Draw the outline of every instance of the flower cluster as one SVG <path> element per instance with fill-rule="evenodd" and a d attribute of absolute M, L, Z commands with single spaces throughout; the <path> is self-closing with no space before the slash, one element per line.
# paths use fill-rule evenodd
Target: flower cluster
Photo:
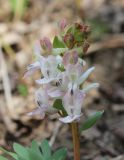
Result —
<path fill-rule="evenodd" d="M 75 31 L 71 31 L 73 27 L 66 29 L 65 34 L 63 32 L 67 26 L 65 21 L 61 21 L 60 27 L 62 34 L 62 38 L 55 38 L 56 42 L 51 43 L 49 39 L 45 37 L 40 41 L 40 45 L 38 45 L 35 50 L 36 61 L 32 64 L 27 67 L 27 70 L 24 76 L 25 78 L 33 74 L 37 69 L 41 69 L 41 75 L 42 75 L 41 79 L 36 80 L 36 83 L 40 85 L 40 89 L 37 90 L 35 94 L 35 100 L 38 108 L 29 113 L 29 115 L 33 115 L 38 114 L 44 119 L 45 113 L 60 113 L 61 117 L 58 119 L 64 123 L 70 123 L 73 121 L 78 121 L 82 115 L 82 108 L 85 96 L 88 91 L 99 86 L 99 83 L 92 83 L 84 87 L 85 82 L 94 69 L 94 67 L 89 68 L 88 70 L 84 71 L 84 67 L 85 63 L 79 56 L 78 51 L 74 48 L 83 46 L 83 50 L 87 51 L 84 47 L 86 43 L 86 34 L 89 30 L 88 26 L 86 26 L 76 23 L 74 26 Z M 59 49 L 64 48 L 66 49 L 65 52 L 62 52 L 57 55 L 54 54 L 54 48 Z M 54 105 L 57 100 L 61 100 L 63 109 L 58 106 L 54 108 Z M 41 55 L 41 50 L 40 46 L 48 53 L 53 53 L 45 56 Z M 57 47 L 58 44 L 58 48 Z"/>

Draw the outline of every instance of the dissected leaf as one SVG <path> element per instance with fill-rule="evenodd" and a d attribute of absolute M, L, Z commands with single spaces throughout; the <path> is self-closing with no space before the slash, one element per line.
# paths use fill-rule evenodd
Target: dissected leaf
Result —
<path fill-rule="evenodd" d="M 67 152 L 66 148 L 62 148 L 58 150 L 53 154 L 52 159 L 53 160 L 65 160 L 66 156 L 67 156 Z"/>
<path fill-rule="evenodd" d="M 21 157 L 25 160 L 30 160 L 28 150 L 27 148 L 22 146 L 22 145 L 15 143 L 14 143 L 13 147 L 15 152 L 20 156 L 18 157 Z"/>
<path fill-rule="evenodd" d="M 80 131 L 86 130 L 90 128 L 100 119 L 104 112 L 105 111 L 99 111 L 89 117 L 82 125 Z"/>
<path fill-rule="evenodd" d="M 32 141 L 30 149 L 29 147 L 24 147 L 21 145 L 16 143 L 15 142 L 13 146 L 14 150 L 16 153 L 11 152 L 4 150 L 6 149 L 0 148 L 4 153 L 5 153 L 13 157 L 14 159 L 15 160 L 65 160 L 67 153 L 66 149 L 64 148 L 62 148 L 58 150 L 52 155 L 51 151 L 51 147 L 49 145 L 48 141 L 46 140 L 43 141 L 40 146 L 39 146 L 35 140 L 33 141 Z M 9 160 L 3 156 L 0 156 L 0 160 Z"/>
<path fill-rule="evenodd" d="M 18 155 L 18 160 L 26 160 L 23 158 Z"/>
<path fill-rule="evenodd" d="M 17 154 L 12 152 L 10 152 L 1 147 L 0 146 L 0 150 L 4 152 L 5 154 L 9 155 L 15 159 L 18 160 Z"/>
<path fill-rule="evenodd" d="M 37 159 L 40 158 L 40 160 L 42 160 L 43 156 L 40 150 L 39 146 L 35 140 L 33 140 L 31 144 L 31 148 L 29 149 L 30 155 L 31 156 L 32 154 L 34 158 L 35 154 L 37 154 L 37 157 L 36 155 Z"/>
<path fill-rule="evenodd" d="M 0 156 L 0 160 L 8 160 L 8 159 L 2 156 Z"/>
<path fill-rule="evenodd" d="M 29 148 L 28 151 L 30 159 L 31 160 L 36 160 L 34 159 L 39 160 L 44 160 L 44 158 L 40 152 L 38 152 L 35 150 L 31 148 Z"/>
<path fill-rule="evenodd" d="M 40 148 L 41 148 L 44 160 L 48 160 L 47 159 L 49 160 L 51 156 L 51 149 L 47 140 L 43 140 L 40 146 Z"/>

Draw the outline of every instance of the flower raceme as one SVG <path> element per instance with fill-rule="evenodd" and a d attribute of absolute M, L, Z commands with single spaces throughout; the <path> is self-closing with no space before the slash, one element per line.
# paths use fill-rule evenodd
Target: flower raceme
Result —
<path fill-rule="evenodd" d="M 35 70 L 40 69 L 42 74 L 42 78 L 36 81 L 40 86 L 41 84 L 41 88 L 36 91 L 35 96 L 35 100 L 38 108 L 35 110 L 29 113 L 29 115 L 34 115 L 39 114 L 43 119 L 45 115 L 45 113 L 54 113 L 59 111 L 53 107 L 53 104 L 56 99 L 61 99 L 65 112 L 66 110 L 67 116 L 62 117 L 58 119 L 64 123 L 72 123 L 70 122 L 79 120 L 82 115 L 81 109 L 83 105 L 84 99 L 85 96 L 88 91 L 99 86 L 99 84 L 97 83 L 93 83 L 85 87 L 83 87 L 84 82 L 85 82 L 94 69 L 94 67 L 92 67 L 85 71 L 83 71 L 83 65 L 84 65 L 78 56 L 78 53 L 75 51 L 71 51 L 67 53 L 65 53 L 63 57 L 59 56 L 49 55 L 46 57 L 42 56 L 39 52 L 36 54 L 37 60 L 32 64 L 27 67 L 27 71 L 23 77 L 27 77 L 31 75 Z M 61 70 L 61 67 L 65 68 L 63 69 L 65 70 Z"/>

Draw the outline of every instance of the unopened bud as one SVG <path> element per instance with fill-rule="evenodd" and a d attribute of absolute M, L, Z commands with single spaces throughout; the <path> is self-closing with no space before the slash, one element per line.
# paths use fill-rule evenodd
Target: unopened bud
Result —
<path fill-rule="evenodd" d="M 72 49 L 74 46 L 74 38 L 73 34 L 69 33 L 67 33 L 63 38 L 63 40 L 67 46 L 68 48 Z"/>
<path fill-rule="evenodd" d="M 79 23 L 75 23 L 75 28 L 79 30 L 82 29 L 82 25 Z"/>
<path fill-rule="evenodd" d="M 59 23 L 59 28 L 60 26 L 61 31 L 65 31 L 64 30 L 67 25 L 67 23 L 66 19 L 62 19 Z"/>
<path fill-rule="evenodd" d="M 45 50 L 49 50 L 49 52 L 52 48 L 52 45 L 49 38 L 45 37 L 44 38 L 40 40 L 41 47 Z"/>
<path fill-rule="evenodd" d="M 81 31 L 83 32 L 87 32 L 88 34 L 91 30 L 90 26 L 86 25 L 83 25 Z"/>
<path fill-rule="evenodd" d="M 64 65 L 68 65 L 69 63 L 74 64 L 76 64 L 78 61 L 78 55 L 77 51 L 69 51 L 71 52 L 66 52 L 63 57 L 63 63 Z"/>
<path fill-rule="evenodd" d="M 77 50 L 76 52 L 75 50 L 71 52 L 71 59 L 70 59 L 74 65 L 75 64 L 78 62 L 78 55 Z"/>

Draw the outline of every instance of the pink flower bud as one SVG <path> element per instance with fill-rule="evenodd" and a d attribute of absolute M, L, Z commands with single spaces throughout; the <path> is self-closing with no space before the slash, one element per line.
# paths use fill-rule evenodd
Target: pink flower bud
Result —
<path fill-rule="evenodd" d="M 67 46 L 68 48 L 72 49 L 74 47 L 75 41 L 74 43 L 74 38 L 73 34 L 69 33 L 67 33 L 63 38 L 63 40 Z"/>
<path fill-rule="evenodd" d="M 61 30 L 62 32 L 67 25 L 67 23 L 66 19 L 62 19 L 59 23 L 59 26 Z"/>
<path fill-rule="evenodd" d="M 69 63 L 74 64 L 76 64 L 78 61 L 78 53 L 74 50 L 75 51 L 68 52 L 64 54 L 63 59 L 63 63 L 64 65 L 68 65 Z"/>
<path fill-rule="evenodd" d="M 49 38 L 45 37 L 44 38 L 40 40 L 41 47 L 45 50 L 49 50 L 49 52 L 52 48 L 52 45 Z"/>
<path fill-rule="evenodd" d="M 81 31 L 83 32 L 87 32 L 88 34 L 91 30 L 90 26 L 86 25 L 83 25 Z"/>
<path fill-rule="evenodd" d="M 80 30 L 81 28 L 82 30 L 82 25 L 79 23 L 75 23 L 75 28 Z"/>

